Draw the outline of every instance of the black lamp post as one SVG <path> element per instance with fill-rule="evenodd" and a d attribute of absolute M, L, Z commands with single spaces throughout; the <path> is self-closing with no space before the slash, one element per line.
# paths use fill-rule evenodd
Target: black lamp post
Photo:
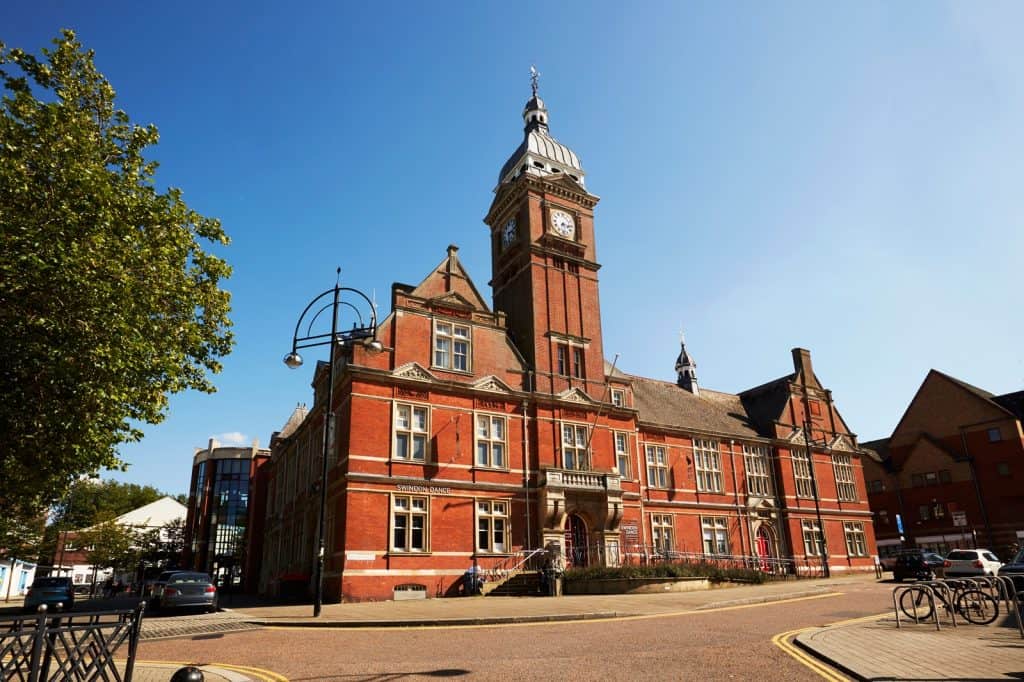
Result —
<path fill-rule="evenodd" d="M 820 494 L 815 471 L 813 449 L 810 434 L 812 425 L 808 413 L 808 417 L 803 428 L 804 441 L 807 453 L 814 498 L 816 516 L 819 532 L 819 545 L 824 577 L 829 579 L 830 573 L 826 536 L 820 508 Z"/>
<path fill-rule="evenodd" d="M 353 288 L 341 287 L 338 282 L 334 287 L 325 291 L 310 301 L 298 319 L 293 337 L 292 351 L 284 357 L 284 363 L 291 369 L 296 369 L 304 363 L 298 349 L 329 345 L 328 384 L 324 414 L 317 550 L 316 556 L 314 617 L 318 617 L 322 611 L 323 593 L 323 573 L 325 557 L 325 518 L 327 498 L 328 457 L 330 444 L 329 435 L 334 426 L 333 413 L 333 399 L 335 352 L 337 347 L 360 343 L 370 352 L 380 352 L 384 346 L 376 339 L 377 319 L 374 303 L 362 292 Z M 313 334 L 313 326 L 321 313 L 331 310 L 331 328 L 329 333 Z M 338 330 L 339 310 L 343 305 L 354 312 L 355 320 L 350 329 Z M 323 304 L 309 319 L 304 335 L 300 335 L 303 323 L 312 309 L 319 304 Z M 357 304 L 342 300 L 342 292 L 351 293 Z M 363 317 L 364 308 L 369 310 L 368 320 Z M 337 271 L 340 280 L 340 267 Z M 323 303 L 329 297 L 329 302 Z"/>

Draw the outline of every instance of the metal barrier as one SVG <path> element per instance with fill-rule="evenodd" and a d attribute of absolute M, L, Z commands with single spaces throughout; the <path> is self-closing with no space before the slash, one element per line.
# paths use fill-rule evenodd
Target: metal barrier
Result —
<path fill-rule="evenodd" d="M 956 616 L 958 594 L 966 590 L 977 590 L 993 599 L 997 608 L 1001 600 L 1006 610 L 1012 614 L 1022 639 L 1024 639 L 1024 594 L 1018 593 L 1012 578 L 1005 576 L 967 576 L 933 581 L 922 581 L 909 586 L 893 588 L 892 599 L 897 628 L 901 627 L 900 615 L 904 595 L 920 592 L 927 596 L 932 617 L 937 630 L 941 629 L 938 617 L 937 600 L 943 604 L 950 616 L 953 627 L 957 627 Z M 917 599 L 912 599 L 914 621 L 921 622 L 916 618 Z"/>
<path fill-rule="evenodd" d="M 131 682 L 145 603 L 141 602 L 135 609 L 90 612 L 49 614 L 44 604 L 36 614 L 0 618 L 0 679 L 22 682 L 62 682 L 66 680 L 113 680 L 119 682 Z M 127 645 L 126 662 L 122 670 L 113 655 Z"/>

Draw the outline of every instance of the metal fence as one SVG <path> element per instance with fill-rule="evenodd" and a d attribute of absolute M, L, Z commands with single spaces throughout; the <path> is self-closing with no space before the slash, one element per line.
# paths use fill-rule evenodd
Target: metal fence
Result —
<path fill-rule="evenodd" d="M 819 578 L 824 576 L 823 562 L 817 556 L 800 559 L 750 555 L 712 554 L 666 550 L 655 546 L 636 544 L 610 548 L 602 545 L 594 545 L 583 547 L 572 547 L 566 559 L 569 566 L 578 568 L 590 565 L 648 565 L 660 563 L 677 563 L 709 565 L 719 568 L 739 568 L 760 571 L 777 578 Z"/>
<path fill-rule="evenodd" d="M 0 681 L 49 682 L 105 680 L 131 682 L 145 603 L 140 603 L 135 609 L 59 614 L 48 614 L 43 606 L 37 614 L 0 618 Z M 115 662 L 117 652 L 124 657 Z"/>

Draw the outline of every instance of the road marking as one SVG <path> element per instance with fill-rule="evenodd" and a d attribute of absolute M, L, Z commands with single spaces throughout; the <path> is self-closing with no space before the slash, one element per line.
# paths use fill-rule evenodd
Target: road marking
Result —
<path fill-rule="evenodd" d="M 307 631 L 313 630 L 324 631 L 333 630 L 366 631 L 426 630 L 483 629 L 591 624 L 595 625 L 611 622 L 676 617 L 687 615 L 696 615 L 743 609 L 755 608 L 842 596 L 843 592 L 832 592 L 822 594 L 788 599 L 718 607 L 707 609 L 695 609 L 652 614 L 600 617 L 602 618 L 581 618 L 573 620 L 540 620 L 536 621 L 477 624 L 457 624 L 419 625 L 415 624 L 388 626 L 361 626 L 342 625 L 304 626 L 276 625 L 260 621 L 265 629 Z"/>
<path fill-rule="evenodd" d="M 206 662 L 199 664 L 194 662 L 147 660 L 138 660 L 135 665 L 145 665 L 178 666 L 182 667 L 187 666 L 218 668 L 255 675 L 257 679 L 263 682 L 289 682 L 288 678 L 275 672 L 256 667 L 214 662 Z"/>
<path fill-rule="evenodd" d="M 820 626 L 809 626 L 780 633 L 772 637 L 772 643 L 800 663 L 831 682 L 849 682 L 849 678 L 840 674 L 833 669 L 796 646 L 792 641 L 797 636 L 808 631 L 820 629 Z M 867 616 L 830 623 L 823 627 L 831 627 L 847 625 L 862 622 L 873 621 L 886 617 L 888 613 Z"/>

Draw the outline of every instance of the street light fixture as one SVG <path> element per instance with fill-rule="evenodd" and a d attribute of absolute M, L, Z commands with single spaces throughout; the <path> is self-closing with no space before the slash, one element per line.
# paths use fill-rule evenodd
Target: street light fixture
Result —
<path fill-rule="evenodd" d="M 293 337 L 292 351 L 284 357 L 284 363 L 291 369 L 296 369 L 304 364 L 298 349 L 328 345 L 330 349 L 328 364 L 328 384 L 324 414 L 317 551 L 315 569 L 315 587 L 314 618 L 321 614 L 323 599 L 323 573 L 325 557 L 325 517 L 327 502 L 328 457 L 330 444 L 330 432 L 334 429 L 333 400 L 335 355 L 336 348 L 360 344 L 371 353 L 381 352 L 385 347 L 377 338 L 377 318 L 375 305 L 364 293 L 356 289 L 341 286 L 337 281 L 334 287 L 323 292 L 311 300 L 298 319 Z M 331 311 L 331 329 L 329 333 L 313 334 L 313 326 L 321 314 L 327 310 Z M 338 330 L 339 310 L 343 305 L 354 312 L 356 318 L 350 329 Z M 331 301 L 322 305 L 309 319 L 304 335 L 300 336 L 302 326 L 311 310 L 329 296 Z M 343 291 L 352 294 L 356 304 L 341 299 Z M 368 319 L 364 319 L 363 313 L 368 309 Z M 340 282 L 340 267 L 337 272 Z"/>

